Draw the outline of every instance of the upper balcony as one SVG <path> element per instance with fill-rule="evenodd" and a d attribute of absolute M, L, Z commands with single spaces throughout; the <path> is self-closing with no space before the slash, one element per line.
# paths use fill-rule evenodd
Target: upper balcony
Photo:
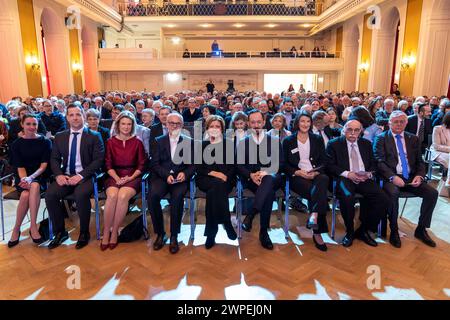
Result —
<path fill-rule="evenodd" d="M 131 16 L 135 17 L 140 16 L 156 17 L 161 16 L 318 16 L 324 11 L 324 2 L 321 0 L 241 0 L 169 0 L 131 1 L 123 0 L 118 3 L 119 12 L 124 16 Z"/>

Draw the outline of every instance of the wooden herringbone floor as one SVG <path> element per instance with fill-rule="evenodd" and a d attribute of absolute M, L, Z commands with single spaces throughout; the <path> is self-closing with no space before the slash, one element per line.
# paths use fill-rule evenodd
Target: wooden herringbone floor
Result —
<path fill-rule="evenodd" d="M 296 226 L 305 224 L 306 216 L 292 211 L 290 217 L 291 235 L 301 233 L 300 239 L 305 243 L 297 246 L 291 238 L 285 245 L 280 228 L 282 224 L 273 213 L 271 224 L 274 229 L 270 235 L 276 246 L 272 252 L 259 247 L 257 218 L 253 232 L 243 234 L 243 238 L 234 244 L 219 244 L 207 251 L 203 245 L 202 229 L 204 225 L 203 202 L 198 203 L 198 217 L 195 243 L 190 241 L 188 245 L 181 244 L 181 251 L 175 255 L 170 254 L 167 246 L 157 253 L 151 248 L 152 241 L 139 241 L 128 244 L 120 244 L 114 251 L 100 252 L 98 240 L 92 240 L 89 246 L 81 250 L 74 250 L 74 242 L 51 251 L 44 246 L 36 247 L 29 238 L 24 240 L 15 248 L 8 249 L 4 241 L 0 246 L 0 299 L 87 299 L 91 298 L 110 299 L 150 299 L 154 298 L 171 299 L 179 298 L 190 299 L 238 299 L 242 298 L 311 299 L 373 299 L 377 298 L 392 299 L 449 299 L 450 279 L 450 205 L 447 198 L 439 198 L 434 220 L 439 238 L 433 233 L 433 238 L 437 240 L 438 248 L 430 248 L 413 238 L 414 223 L 406 219 L 400 220 L 400 229 L 407 234 L 402 240 L 402 249 L 396 249 L 388 244 L 381 244 L 374 249 L 356 240 L 349 250 L 339 245 L 328 244 L 329 251 L 324 254 L 315 248 L 308 232 Z M 80 271 L 80 289 L 68 289 L 67 284 L 70 275 L 65 270 L 70 266 L 78 266 Z M 366 272 L 369 266 L 378 266 L 380 271 L 380 287 L 370 290 L 366 283 L 370 274 Z M 418 205 L 417 199 L 410 199 L 404 215 L 414 221 Z M 189 231 L 189 218 L 186 214 L 180 240 L 187 242 Z M 13 221 L 15 204 L 11 201 L 4 204 L 10 220 Z M 337 238 L 338 242 L 343 235 L 342 221 L 339 215 Z M 75 223 L 70 239 L 76 241 L 79 233 Z M 94 236 L 94 219 L 91 219 L 92 232 Z M 27 229 L 23 228 L 22 235 L 26 238 Z"/>

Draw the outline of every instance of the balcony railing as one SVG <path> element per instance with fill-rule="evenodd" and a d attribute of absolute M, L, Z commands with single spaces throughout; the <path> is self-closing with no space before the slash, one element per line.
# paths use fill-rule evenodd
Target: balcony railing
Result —
<path fill-rule="evenodd" d="M 184 58 L 188 59 L 195 58 L 256 58 L 341 58 L 341 52 L 330 53 L 326 51 L 254 51 L 237 51 L 233 52 L 227 51 L 173 51 L 171 52 L 164 52 L 162 55 L 158 53 L 158 58 Z"/>
<path fill-rule="evenodd" d="M 241 15 L 265 16 L 269 15 L 274 16 L 316 16 L 320 14 L 322 10 L 322 5 L 321 1 L 309 0 L 275 1 L 269 0 L 238 1 L 224 0 L 187 0 L 186 3 L 172 3 L 167 1 L 162 4 L 152 3 L 119 3 L 119 12 L 124 16 L 230 16 Z"/>

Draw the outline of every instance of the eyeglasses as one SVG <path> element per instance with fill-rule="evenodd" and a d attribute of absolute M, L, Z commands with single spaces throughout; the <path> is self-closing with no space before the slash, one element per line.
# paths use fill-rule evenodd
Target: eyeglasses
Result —
<path fill-rule="evenodd" d="M 172 126 L 181 127 L 182 125 L 182 123 L 180 122 L 167 122 L 168 125 Z"/>

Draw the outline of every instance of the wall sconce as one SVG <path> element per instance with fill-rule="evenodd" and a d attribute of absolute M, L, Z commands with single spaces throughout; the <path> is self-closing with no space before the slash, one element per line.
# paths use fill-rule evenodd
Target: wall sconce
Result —
<path fill-rule="evenodd" d="M 74 72 L 81 73 L 82 71 L 82 65 L 80 63 L 76 62 L 74 62 L 72 66 L 72 67 L 74 71 Z"/>
<path fill-rule="evenodd" d="M 32 70 L 40 70 L 40 66 L 38 57 L 35 55 L 28 55 L 25 59 L 25 61 L 26 65 L 30 66 Z"/>
<path fill-rule="evenodd" d="M 407 56 L 403 57 L 401 61 L 401 69 L 403 70 L 407 70 L 411 68 L 415 64 L 416 60 L 415 56 L 410 53 L 412 52 L 409 52 Z"/>
<path fill-rule="evenodd" d="M 361 73 L 365 73 L 368 69 L 369 68 L 369 64 L 366 62 L 362 63 L 359 66 L 359 70 Z"/>

